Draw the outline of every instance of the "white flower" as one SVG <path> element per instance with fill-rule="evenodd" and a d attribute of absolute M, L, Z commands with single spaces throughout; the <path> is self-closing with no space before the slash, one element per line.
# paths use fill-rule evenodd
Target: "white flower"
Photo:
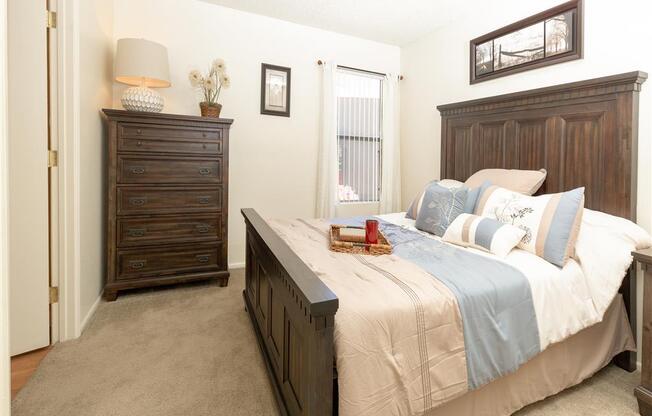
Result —
<path fill-rule="evenodd" d="M 194 70 L 189 73 L 189 80 L 192 87 L 196 88 L 202 85 L 202 84 L 204 80 L 202 75 L 199 70 Z"/>
<path fill-rule="evenodd" d="M 213 60 L 212 66 L 212 70 L 217 73 L 223 73 L 226 69 L 226 65 L 224 60 L 220 58 Z"/>
<path fill-rule="evenodd" d="M 230 76 L 224 73 L 220 77 L 220 81 L 221 85 L 225 88 L 229 88 L 231 84 L 231 80 Z"/>
<path fill-rule="evenodd" d="M 208 77 L 210 78 L 206 78 L 203 82 L 203 86 L 206 90 L 210 91 L 214 91 L 217 87 L 216 81 L 212 78 Z"/>

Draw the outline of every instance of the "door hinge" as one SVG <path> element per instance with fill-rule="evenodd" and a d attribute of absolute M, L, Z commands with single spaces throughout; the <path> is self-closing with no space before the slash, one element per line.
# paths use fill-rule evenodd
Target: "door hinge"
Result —
<path fill-rule="evenodd" d="M 58 303 L 59 299 L 59 288 L 57 287 L 50 287 L 49 290 L 49 304 L 53 304 Z"/>
<path fill-rule="evenodd" d="M 54 167 L 58 166 L 58 152 L 55 150 L 48 150 L 48 167 Z"/>
<path fill-rule="evenodd" d="M 53 29 L 57 27 L 57 13 L 54 11 L 49 11 L 49 10 L 45 13 L 47 13 L 47 21 L 46 19 L 47 28 L 49 28 Z"/>

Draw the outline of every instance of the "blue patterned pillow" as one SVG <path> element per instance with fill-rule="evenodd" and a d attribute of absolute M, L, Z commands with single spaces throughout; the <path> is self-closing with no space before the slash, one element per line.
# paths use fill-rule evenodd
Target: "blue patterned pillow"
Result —
<path fill-rule="evenodd" d="M 433 184 L 439 184 L 439 185 L 450 189 L 463 187 L 468 189 L 467 198 L 464 209 L 464 213 L 468 213 L 470 214 L 474 213 L 476 204 L 479 196 L 491 185 L 491 181 L 485 181 L 481 186 L 471 189 L 469 189 L 464 183 L 454 180 L 447 179 L 443 180 L 436 180 L 429 183 L 426 186 L 411 203 L 406 213 L 406 218 L 416 220 L 419 211 L 422 205 L 424 196 L 427 189 Z"/>
<path fill-rule="evenodd" d="M 442 186 L 437 183 L 430 183 L 425 191 L 422 202 L 417 216 L 415 225 L 417 229 L 434 234 L 441 237 L 449 226 L 455 219 L 459 215 L 464 212 L 467 199 L 468 188 L 464 187 L 454 188 L 449 188 Z"/>
<path fill-rule="evenodd" d="M 428 183 L 412 202 L 409 207 L 406 213 L 406 218 L 416 220 L 419 211 L 422 205 L 424 196 L 426 191 L 430 186 L 434 184 L 438 184 L 443 187 L 448 188 L 454 188 L 465 187 L 464 183 L 455 180 L 447 179 L 442 180 L 435 180 Z"/>

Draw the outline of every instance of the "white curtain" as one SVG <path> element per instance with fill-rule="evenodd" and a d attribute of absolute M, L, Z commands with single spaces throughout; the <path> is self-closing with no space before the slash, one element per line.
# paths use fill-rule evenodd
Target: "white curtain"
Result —
<path fill-rule="evenodd" d="M 401 184 L 400 161 L 400 142 L 399 119 L 400 113 L 398 75 L 394 74 L 388 74 L 383 81 L 383 93 L 382 100 L 383 104 L 382 115 L 382 172 L 381 191 L 379 209 L 381 214 L 401 211 Z"/>
<path fill-rule="evenodd" d="M 336 85 L 337 67 L 335 63 L 328 62 L 321 65 L 322 73 L 322 86 L 321 117 L 317 180 L 316 217 L 321 218 L 331 218 L 335 216 L 335 210 L 337 202 L 338 168 L 337 131 Z"/>

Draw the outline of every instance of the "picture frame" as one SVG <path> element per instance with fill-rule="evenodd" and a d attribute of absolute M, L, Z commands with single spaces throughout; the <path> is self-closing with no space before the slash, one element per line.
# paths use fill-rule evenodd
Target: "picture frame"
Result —
<path fill-rule="evenodd" d="M 260 112 L 261 114 L 290 117 L 291 91 L 291 68 L 263 63 L 261 66 L 261 91 Z"/>
<path fill-rule="evenodd" d="M 583 58 L 583 13 L 582 0 L 572 0 L 476 38 L 470 41 L 470 84 L 476 83 L 532 69 Z"/>

